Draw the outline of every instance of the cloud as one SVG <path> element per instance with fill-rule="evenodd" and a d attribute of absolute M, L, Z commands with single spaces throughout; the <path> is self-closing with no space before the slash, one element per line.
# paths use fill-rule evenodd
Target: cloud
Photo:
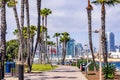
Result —
<path fill-rule="evenodd" d="M 56 32 L 63 32 L 65 31 L 70 33 L 72 37 L 76 39 L 78 43 L 79 42 L 82 42 L 80 43 L 87 41 L 88 29 L 87 13 L 86 10 L 87 4 L 87 0 L 42 0 L 42 8 L 48 8 L 52 10 L 52 15 L 51 13 L 48 17 L 48 30 L 50 34 L 52 34 Z M 119 13 L 120 15 L 120 11 L 119 9 L 120 5 L 118 5 L 114 7 L 106 7 L 106 30 L 109 31 L 115 32 L 115 35 L 118 36 L 118 34 L 116 34 L 120 31 L 119 24 L 120 18 Z M 93 4 L 92 3 L 93 8 L 92 15 L 92 24 L 93 30 L 95 29 L 99 29 L 101 25 L 101 5 L 97 6 Z M 11 40 L 12 32 L 16 27 L 16 25 L 13 16 L 14 15 L 11 9 L 7 9 L 7 24 L 8 26 L 7 33 L 8 31 L 7 38 Z M 37 16 L 36 1 L 34 0 L 29 0 L 30 2 L 30 21 L 32 25 L 37 25 Z M 20 1 L 18 5 L 18 11 L 20 16 Z M 118 40 L 117 42 L 119 42 Z"/>

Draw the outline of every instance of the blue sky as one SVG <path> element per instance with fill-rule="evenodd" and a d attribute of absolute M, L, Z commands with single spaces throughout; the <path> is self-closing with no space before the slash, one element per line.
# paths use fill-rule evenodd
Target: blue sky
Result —
<path fill-rule="evenodd" d="M 86 8 L 87 4 L 87 0 L 42 0 L 42 8 L 48 8 L 52 10 L 52 14 L 48 16 L 48 34 L 52 35 L 56 32 L 69 32 L 72 39 L 73 37 L 76 41 L 76 43 L 82 43 L 83 45 L 88 43 L 88 33 L 87 16 Z M 115 38 L 116 44 L 120 44 L 120 27 L 119 23 L 120 21 L 120 5 L 115 5 L 117 6 L 107 6 L 106 9 L 106 31 L 109 32 L 113 32 L 115 34 Z M 8 40 L 16 38 L 13 34 L 13 32 L 16 28 L 15 20 L 12 8 L 7 8 L 7 40 Z M 99 6 L 92 4 L 93 8 L 92 15 L 92 24 L 93 30 L 98 29 L 100 28 L 101 24 L 101 14 L 100 10 L 101 8 L 100 4 Z M 31 25 L 36 25 L 37 23 L 36 3 L 36 0 L 29 0 L 30 2 L 30 21 Z M 93 33 L 93 43 L 96 48 L 99 44 L 98 43 L 99 41 L 98 34 Z M 20 1 L 17 6 L 18 6 L 18 11 L 20 14 Z M 26 22 L 25 23 L 26 25 Z"/>

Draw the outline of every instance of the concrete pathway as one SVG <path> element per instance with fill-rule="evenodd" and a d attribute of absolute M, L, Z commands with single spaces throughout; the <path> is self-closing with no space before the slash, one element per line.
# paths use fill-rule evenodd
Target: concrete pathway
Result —
<path fill-rule="evenodd" d="M 28 73 L 24 74 L 24 80 L 87 80 L 83 74 L 82 74 L 78 68 L 69 66 L 59 66 L 57 69 L 53 70 L 40 73 Z M 4 78 L 7 80 L 18 80 L 18 78 L 16 77 L 12 77 L 9 75 L 8 75 Z"/>

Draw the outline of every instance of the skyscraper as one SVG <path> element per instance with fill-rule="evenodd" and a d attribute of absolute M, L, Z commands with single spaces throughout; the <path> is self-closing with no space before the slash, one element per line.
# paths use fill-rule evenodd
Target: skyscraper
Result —
<path fill-rule="evenodd" d="M 74 57 L 75 55 L 75 41 L 76 40 L 72 39 L 67 42 L 66 51 L 68 56 L 70 56 Z"/>
<path fill-rule="evenodd" d="M 114 37 L 114 33 L 110 32 L 108 32 L 107 34 L 106 32 L 107 44 L 107 51 L 110 52 L 114 52 L 115 50 L 115 42 Z"/>
<path fill-rule="evenodd" d="M 83 48 L 81 43 L 77 43 L 75 46 L 75 55 L 82 56 L 83 55 L 82 50 L 83 52 Z"/>

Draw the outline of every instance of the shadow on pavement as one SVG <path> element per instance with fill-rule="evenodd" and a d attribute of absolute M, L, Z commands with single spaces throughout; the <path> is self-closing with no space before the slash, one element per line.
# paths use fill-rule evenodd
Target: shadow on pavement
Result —
<path fill-rule="evenodd" d="M 78 77 L 72 77 L 60 76 L 56 76 L 52 77 L 40 77 L 33 79 L 24 79 L 27 80 L 45 80 L 52 79 L 56 80 L 60 78 L 64 80 L 69 79 L 73 79 L 71 80 L 75 79 L 74 80 Z"/>

